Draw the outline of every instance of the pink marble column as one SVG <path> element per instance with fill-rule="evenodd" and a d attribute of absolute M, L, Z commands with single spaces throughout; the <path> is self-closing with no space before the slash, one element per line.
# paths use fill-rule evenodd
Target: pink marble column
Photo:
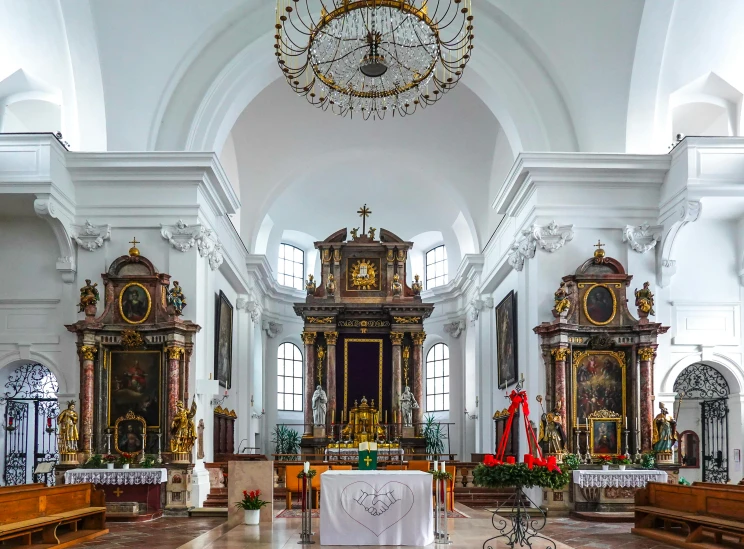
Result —
<path fill-rule="evenodd" d="M 81 415 L 80 428 L 82 439 L 82 445 L 77 449 L 82 452 L 90 452 L 92 449 L 92 442 L 91 437 L 93 425 L 94 393 L 94 359 L 97 352 L 97 348 L 93 346 L 84 346 L 80 346 L 80 353 L 83 359 L 82 364 L 81 403 Z"/>
<path fill-rule="evenodd" d="M 336 366 L 336 345 L 338 336 L 338 332 L 325 332 L 327 358 L 326 389 L 328 396 L 327 423 L 330 424 L 331 420 L 340 421 L 340 413 L 337 409 Z"/>
<path fill-rule="evenodd" d="M 315 388 L 315 358 L 316 354 L 314 344 L 318 332 L 310 332 L 304 331 L 301 336 L 305 346 L 305 380 L 304 387 L 305 391 L 304 412 L 304 434 L 312 438 L 313 430 L 313 421 L 312 398 Z"/>
<path fill-rule="evenodd" d="M 638 354 L 640 361 L 640 414 L 641 452 L 650 452 L 652 448 L 653 410 L 653 383 L 652 370 L 655 353 L 655 348 L 651 347 L 646 347 L 638 350 Z"/>
<path fill-rule="evenodd" d="M 180 358 L 184 352 L 184 348 L 173 346 L 166 348 L 168 363 L 168 369 L 167 373 L 168 377 L 167 392 L 167 396 L 168 410 L 166 428 L 169 429 L 176 414 L 177 410 L 177 402 L 181 401 L 180 372 Z M 186 401 L 183 406 L 187 406 Z"/>
<path fill-rule="evenodd" d="M 402 421 L 400 405 L 400 398 L 402 391 L 402 344 L 404 333 L 400 332 L 391 332 L 390 336 L 392 343 L 392 371 L 393 383 L 391 395 L 391 410 L 393 414 L 389 419 L 390 423 L 396 423 L 400 425 Z"/>
<path fill-rule="evenodd" d="M 411 375 L 413 383 L 411 391 L 420 407 L 413 410 L 413 423 L 418 424 L 423 422 L 423 417 L 425 408 L 424 395 L 424 381 L 425 377 L 423 359 L 423 344 L 426 337 L 426 332 L 418 332 L 412 333 L 413 344 L 413 363 Z"/>
<path fill-rule="evenodd" d="M 567 396 L 566 375 L 566 363 L 570 350 L 564 346 L 550 350 L 555 360 L 554 373 L 554 392 L 552 405 L 552 409 L 560 415 L 565 432 L 568 432 L 566 420 L 566 400 Z M 560 407 L 557 403 L 561 403 Z"/>

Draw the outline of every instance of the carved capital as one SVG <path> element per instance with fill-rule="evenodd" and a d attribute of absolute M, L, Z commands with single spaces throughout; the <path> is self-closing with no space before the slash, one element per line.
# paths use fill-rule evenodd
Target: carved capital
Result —
<path fill-rule="evenodd" d="M 304 331 L 306 332 L 302 332 L 301 337 L 305 345 L 313 345 L 317 336 L 317 332 L 312 332 Z"/>
<path fill-rule="evenodd" d="M 175 346 L 166 347 L 165 351 L 166 351 L 169 360 L 179 360 L 184 353 L 184 348 Z"/>
<path fill-rule="evenodd" d="M 73 225 L 73 238 L 79 247 L 91 252 L 103 246 L 105 240 L 109 240 L 111 235 L 111 226 L 107 224 L 105 225 L 93 225 L 87 219 L 83 226 Z"/>
<path fill-rule="evenodd" d="M 623 232 L 623 241 L 628 243 L 632 250 L 642 254 L 652 250 L 662 238 L 663 230 L 663 226 L 650 226 L 647 222 L 637 226 L 627 225 Z"/>
<path fill-rule="evenodd" d="M 656 353 L 654 348 L 648 347 L 638 349 L 638 353 L 639 359 L 643 362 L 652 362 L 654 359 Z"/>
<path fill-rule="evenodd" d="M 551 349 L 551 354 L 554 358 L 556 362 L 564 362 L 567 360 L 570 350 L 566 347 L 560 347 L 558 348 Z"/>
<path fill-rule="evenodd" d="M 424 342 L 426 337 L 426 333 L 422 331 L 423 332 L 416 332 L 412 333 L 412 337 L 414 344 L 415 345 L 419 346 L 423 345 Z"/>
<path fill-rule="evenodd" d="M 93 361 L 98 350 L 95 346 L 89 346 L 85 345 L 80 347 L 80 352 L 84 360 L 89 361 Z"/>
<path fill-rule="evenodd" d="M 400 332 L 392 332 L 391 331 L 390 336 L 392 343 L 394 346 L 398 346 L 402 345 L 402 342 L 404 337 L 404 333 Z"/>
<path fill-rule="evenodd" d="M 466 328 L 466 324 L 464 320 L 459 320 L 444 325 L 444 331 L 456 339 L 459 338 L 462 333 Z"/>
<path fill-rule="evenodd" d="M 330 332 L 324 332 L 324 334 L 327 345 L 336 345 L 338 336 L 338 332 L 334 331 Z"/>

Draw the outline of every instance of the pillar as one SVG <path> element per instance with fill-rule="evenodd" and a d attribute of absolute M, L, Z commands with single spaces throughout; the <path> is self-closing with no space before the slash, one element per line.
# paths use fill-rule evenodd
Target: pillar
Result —
<path fill-rule="evenodd" d="M 336 370 L 336 345 L 338 336 L 338 332 L 325 332 L 326 347 L 327 353 L 327 382 L 328 406 L 327 423 L 330 423 L 331 420 L 340 421 L 340 414 L 337 408 Z"/>
<path fill-rule="evenodd" d="M 419 407 L 413 411 L 413 423 L 418 424 L 423 422 L 424 408 L 424 381 L 425 377 L 424 373 L 423 354 L 423 344 L 426 337 L 426 332 L 418 332 L 412 333 L 413 344 L 413 369 L 412 373 L 413 387 L 410 388 L 419 406 Z"/>
<path fill-rule="evenodd" d="M 301 335 L 305 348 L 304 352 L 305 360 L 305 381 L 304 385 L 305 389 L 304 416 L 304 434 L 312 438 L 313 432 L 313 421 L 312 398 L 315 388 L 315 352 L 314 343 L 318 332 L 312 332 L 304 331 Z"/>
<path fill-rule="evenodd" d="M 94 359 L 98 349 L 94 346 L 84 345 L 80 347 L 80 353 L 82 357 L 82 379 L 80 400 L 81 402 L 81 421 L 80 421 L 82 440 L 82 444 L 77 451 L 88 453 L 92 452 L 92 437 L 94 398 Z"/>
<path fill-rule="evenodd" d="M 653 384 L 652 369 L 655 352 L 655 348 L 651 347 L 646 347 L 638 349 L 638 354 L 640 361 L 640 414 L 641 452 L 650 452 L 652 447 L 653 411 Z"/>
<path fill-rule="evenodd" d="M 391 409 L 394 413 L 395 423 L 400 424 L 402 420 L 400 406 L 400 398 L 402 391 L 402 344 L 404 333 L 400 332 L 391 332 L 390 336 L 392 343 L 392 370 L 393 382 L 391 398 L 392 404 Z M 393 423 L 393 418 L 390 418 L 391 423 Z"/>
<path fill-rule="evenodd" d="M 562 423 L 564 427 L 564 432 L 569 433 L 566 417 L 566 401 L 567 397 L 566 376 L 566 363 L 570 350 L 566 347 L 559 347 L 551 350 L 551 353 L 555 360 L 554 371 L 554 381 L 552 409 L 560 415 Z M 567 447 L 571 441 L 563 441 Z M 562 403 L 559 410 L 558 402 Z"/>
<path fill-rule="evenodd" d="M 168 390 L 167 396 L 168 410 L 166 422 L 166 429 L 169 429 L 176 414 L 177 410 L 177 402 L 181 401 L 180 359 L 184 352 L 182 347 L 173 346 L 166 347 L 166 351 L 168 363 L 168 368 L 167 372 L 168 378 L 167 390 Z M 186 401 L 183 406 L 187 406 Z"/>

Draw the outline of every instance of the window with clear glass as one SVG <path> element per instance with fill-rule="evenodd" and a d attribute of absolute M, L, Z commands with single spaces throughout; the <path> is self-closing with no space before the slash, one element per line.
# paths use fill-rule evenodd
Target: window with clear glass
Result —
<path fill-rule="evenodd" d="M 449 411 L 449 349 L 447 345 L 442 343 L 437 343 L 428 352 L 426 362 L 426 410 L 429 412 L 444 411 Z"/>
<path fill-rule="evenodd" d="M 277 406 L 278 410 L 291 411 L 303 411 L 303 357 L 299 348 L 295 345 L 291 343 L 284 343 L 279 346 L 278 353 L 278 381 L 277 395 L 278 401 Z"/>
<path fill-rule="evenodd" d="M 448 280 L 447 255 L 445 246 L 441 245 L 431 250 L 426 253 L 426 288 L 430 289 L 447 284 Z"/>
<path fill-rule="evenodd" d="M 278 280 L 279 284 L 301 290 L 305 288 L 304 279 L 304 251 L 290 244 L 280 243 L 278 266 Z"/>

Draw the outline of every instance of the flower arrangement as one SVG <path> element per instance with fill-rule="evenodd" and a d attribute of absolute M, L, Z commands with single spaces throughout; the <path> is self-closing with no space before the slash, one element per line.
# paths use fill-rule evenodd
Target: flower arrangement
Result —
<path fill-rule="evenodd" d="M 236 508 L 247 510 L 260 510 L 264 506 L 268 504 L 268 502 L 260 499 L 261 494 L 260 490 L 251 491 L 243 490 L 243 499 L 235 504 Z"/>
<path fill-rule="evenodd" d="M 145 455 L 145 456 L 144 460 L 140 463 L 140 467 L 143 468 L 153 468 L 155 464 L 155 461 L 156 457 L 151 455 Z"/>
<path fill-rule="evenodd" d="M 632 461 L 627 456 L 623 455 L 618 455 L 613 458 L 613 463 L 617 465 L 631 465 Z"/>
<path fill-rule="evenodd" d="M 138 454 L 136 453 L 132 453 L 122 452 L 118 461 L 123 465 L 126 464 L 131 464 L 135 463 L 136 458 Z"/>
<path fill-rule="evenodd" d="M 569 481 L 569 474 L 567 469 L 564 473 L 558 466 L 555 456 L 550 456 L 546 459 L 540 458 L 527 454 L 524 462 L 516 463 L 514 456 L 508 456 L 505 462 L 495 459 L 493 455 L 486 455 L 483 463 L 478 465 L 473 471 L 473 478 L 476 485 L 490 488 L 511 487 L 519 487 L 526 488 L 535 486 L 548 489 L 561 490 Z"/>
<path fill-rule="evenodd" d="M 115 455 L 111 454 L 106 454 L 102 456 L 102 461 L 106 463 L 114 463 L 117 461 L 117 457 Z"/>
<path fill-rule="evenodd" d="M 316 476 L 317 472 L 315 469 L 309 469 L 306 474 L 304 470 L 300 472 L 297 476 L 298 479 L 302 479 L 304 477 L 311 479 Z"/>
<path fill-rule="evenodd" d="M 103 456 L 99 454 L 95 454 L 90 456 L 90 458 L 85 462 L 84 467 L 89 468 L 104 468 L 105 465 Z"/>
<path fill-rule="evenodd" d="M 598 456 L 597 457 L 597 462 L 602 465 L 608 465 L 612 463 L 613 461 L 613 457 L 609 455 L 600 455 Z"/>
<path fill-rule="evenodd" d="M 648 452 L 646 452 L 641 455 L 641 459 L 640 464 L 642 469 L 653 469 L 655 466 L 655 454 Z"/>
<path fill-rule="evenodd" d="M 440 480 L 444 479 L 450 481 L 454 478 L 453 477 L 451 473 L 444 471 L 438 470 L 431 470 L 427 472 L 433 475 L 434 480 Z"/>
<path fill-rule="evenodd" d="M 581 460 L 577 454 L 571 454 L 573 453 L 564 455 L 562 462 L 563 466 L 568 469 L 573 470 L 578 469 L 581 465 Z"/>

